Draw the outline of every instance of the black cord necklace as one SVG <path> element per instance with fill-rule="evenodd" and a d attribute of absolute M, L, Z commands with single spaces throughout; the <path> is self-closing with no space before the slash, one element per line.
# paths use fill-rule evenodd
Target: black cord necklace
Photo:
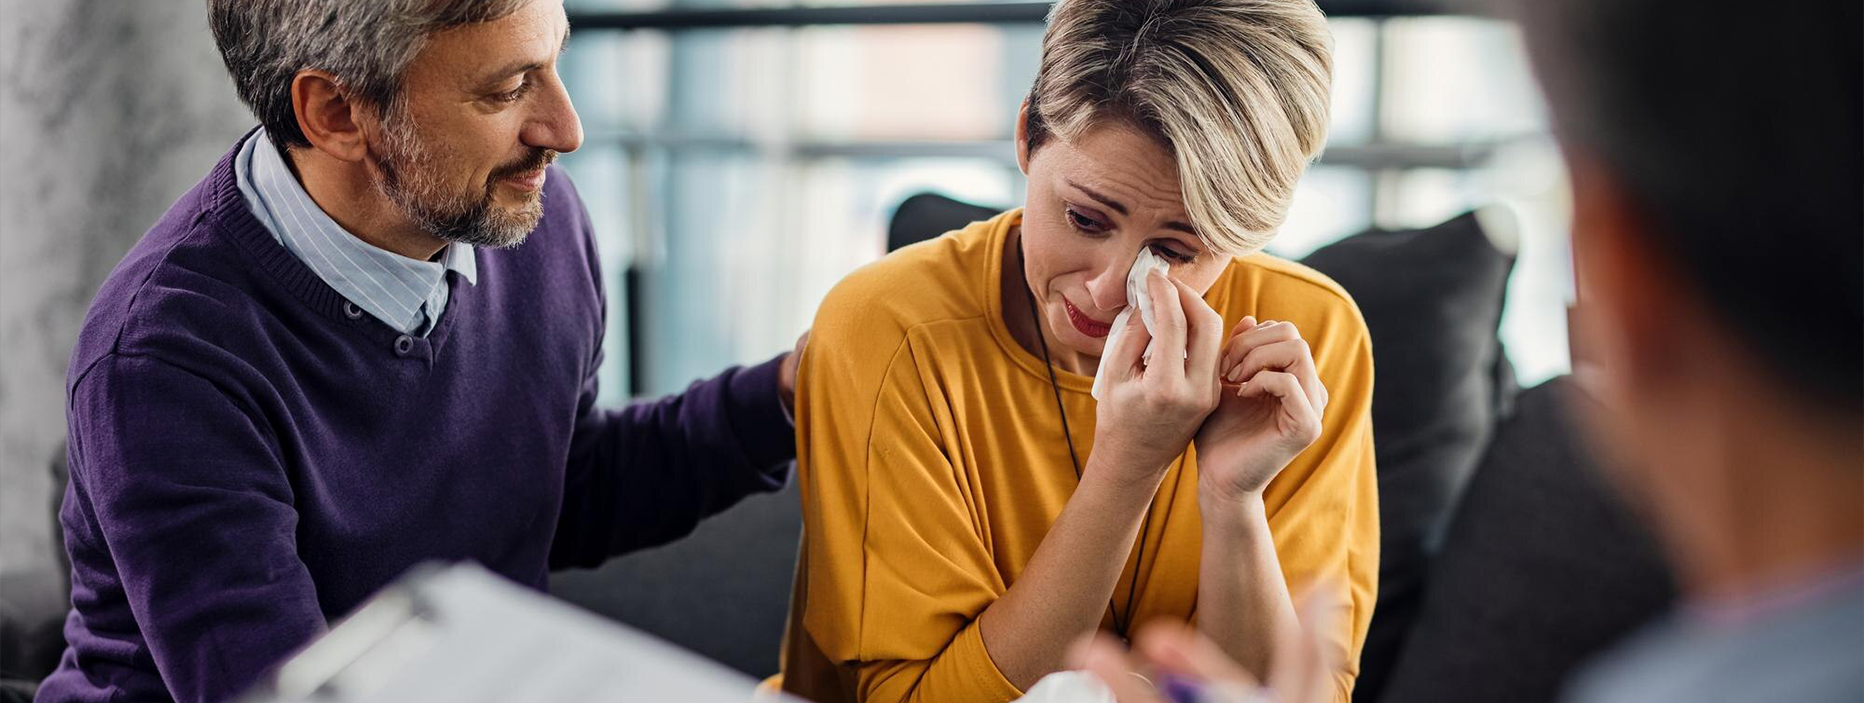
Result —
<path fill-rule="evenodd" d="M 1058 382 L 1033 294 L 1028 285 L 1026 277 L 1026 262 L 1019 233 L 1017 250 L 1023 290 L 1026 296 L 1056 405 L 1060 418 L 1062 430 L 1078 485 L 1082 477 L 1081 463 L 1073 443 L 1066 412 L 1059 390 Z M 1137 551 L 1129 584 L 1127 605 L 1123 618 L 1120 611 L 1114 607 L 1113 596 L 1109 595 L 1108 612 L 1112 617 L 1115 633 L 1124 640 L 1130 641 L 1130 627 L 1137 600 L 1136 590 L 1139 571 L 1143 561 L 1150 520 L 1151 503 L 1149 501 L 1142 522 L 1142 530 L 1138 538 Z"/>

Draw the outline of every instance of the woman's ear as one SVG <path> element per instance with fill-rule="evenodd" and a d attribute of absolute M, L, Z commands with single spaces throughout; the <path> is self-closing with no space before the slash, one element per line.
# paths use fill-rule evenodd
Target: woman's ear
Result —
<path fill-rule="evenodd" d="M 1025 99 L 1021 104 L 1017 113 L 1014 132 L 1018 165 L 1021 172 L 1026 176 L 1029 172 L 1028 123 L 1028 116 L 1029 102 Z"/>

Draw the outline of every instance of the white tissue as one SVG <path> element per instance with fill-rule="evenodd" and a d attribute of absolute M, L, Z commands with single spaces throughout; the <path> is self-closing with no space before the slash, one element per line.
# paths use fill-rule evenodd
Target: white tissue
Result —
<path fill-rule="evenodd" d="M 1074 670 L 1056 671 L 1043 677 L 1020 698 L 1013 703 L 1115 703 L 1113 692 L 1095 676 L 1084 671 Z"/>
<path fill-rule="evenodd" d="M 1140 251 L 1129 271 L 1126 281 L 1127 306 L 1115 317 L 1101 357 L 1090 395 L 1100 401 L 1107 377 L 1106 370 L 1108 352 L 1117 344 L 1125 329 L 1131 314 L 1136 308 L 1139 312 L 1142 324 L 1149 333 L 1154 330 L 1155 318 L 1152 303 L 1146 281 L 1151 270 L 1169 273 L 1169 263 L 1154 253 L 1150 247 L 1144 247 Z M 1148 344 L 1142 355 L 1142 363 L 1149 363 L 1157 341 L 1155 337 Z"/>

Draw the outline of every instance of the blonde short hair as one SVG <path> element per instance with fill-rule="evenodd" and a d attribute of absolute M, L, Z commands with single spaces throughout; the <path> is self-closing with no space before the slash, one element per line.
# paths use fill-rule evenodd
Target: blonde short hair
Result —
<path fill-rule="evenodd" d="M 1331 73 L 1330 32 L 1313 0 L 1059 0 L 1049 15 L 1038 73 L 1028 97 L 1027 143 L 1031 154 L 1051 136 L 1070 141 L 1091 127 L 1120 122 L 1157 138 L 1176 159 L 1187 214 L 1200 239 L 1214 251 L 1235 255 L 1254 253 L 1267 244 L 1284 219 L 1297 179 L 1322 147 L 1328 125 Z"/>

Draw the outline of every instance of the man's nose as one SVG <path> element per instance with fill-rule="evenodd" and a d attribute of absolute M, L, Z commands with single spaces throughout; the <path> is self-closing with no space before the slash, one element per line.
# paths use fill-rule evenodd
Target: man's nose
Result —
<path fill-rule="evenodd" d="M 561 81 L 552 78 L 550 87 L 540 98 L 534 118 L 525 126 L 522 137 L 526 145 L 538 148 L 549 149 L 562 153 L 573 152 L 582 145 L 583 133 L 579 117 Z"/>

